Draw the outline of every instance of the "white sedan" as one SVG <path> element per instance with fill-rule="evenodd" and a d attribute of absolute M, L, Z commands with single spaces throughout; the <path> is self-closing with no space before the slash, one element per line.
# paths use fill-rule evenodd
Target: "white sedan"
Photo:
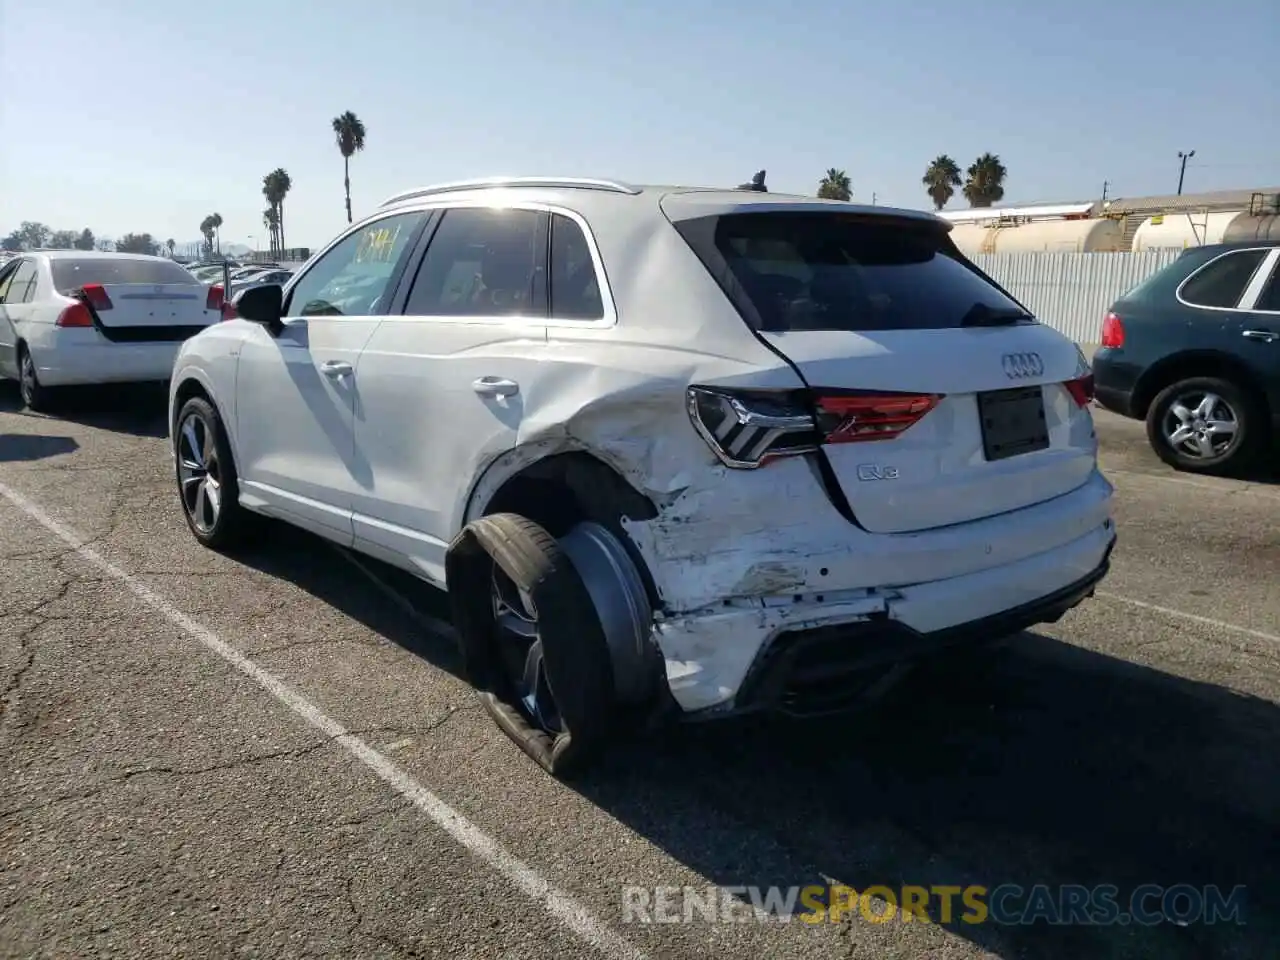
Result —
<path fill-rule="evenodd" d="M 222 288 L 206 288 L 183 267 L 165 258 L 135 254 L 68 251 L 25 254 L 0 267 L 0 378 L 18 379 L 23 401 L 32 410 L 46 409 L 59 386 L 168 380 L 180 343 L 221 318 Z"/>

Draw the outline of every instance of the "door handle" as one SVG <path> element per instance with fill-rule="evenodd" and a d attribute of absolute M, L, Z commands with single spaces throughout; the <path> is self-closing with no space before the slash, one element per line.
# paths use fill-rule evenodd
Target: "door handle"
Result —
<path fill-rule="evenodd" d="M 473 389 L 479 396 L 505 398 L 518 394 L 519 390 L 518 384 L 508 379 L 493 377 L 483 377 L 473 381 Z"/>
<path fill-rule="evenodd" d="M 1269 343 L 1280 340 L 1280 333 L 1265 329 L 1249 330 L 1244 330 L 1242 335 L 1246 338 Z"/>
<path fill-rule="evenodd" d="M 354 371 L 353 365 L 348 362 L 344 361 L 331 360 L 323 363 L 320 368 L 323 374 L 332 379 L 340 379 L 352 375 Z"/>

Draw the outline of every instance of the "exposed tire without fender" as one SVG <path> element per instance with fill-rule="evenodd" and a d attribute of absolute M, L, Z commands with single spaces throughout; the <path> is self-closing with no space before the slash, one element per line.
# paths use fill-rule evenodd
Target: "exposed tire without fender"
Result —
<path fill-rule="evenodd" d="M 647 681 L 640 665 L 617 682 L 618 654 L 611 650 L 605 616 L 598 611 L 599 587 L 594 592 L 575 567 L 566 549 L 541 526 L 515 514 L 494 514 L 469 523 L 449 547 L 446 567 L 454 624 L 459 634 L 466 673 L 489 713 L 505 733 L 545 770 L 560 778 L 583 768 L 622 732 L 624 715 L 637 698 L 632 680 Z M 647 600 L 642 611 L 629 611 L 640 624 L 648 613 Z"/>

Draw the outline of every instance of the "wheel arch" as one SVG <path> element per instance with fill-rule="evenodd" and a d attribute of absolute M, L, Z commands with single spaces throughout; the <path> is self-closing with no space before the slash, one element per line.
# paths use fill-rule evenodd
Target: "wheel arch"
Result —
<path fill-rule="evenodd" d="M 1174 354 L 1159 361 L 1147 369 L 1138 380 L 1133 393 L 1132 411 L 1139 418 L 1146 418 L 1152 402 L 1161 390 L 1180 380 L 1196 377 L 1215 377 L 1233 382 L 1252 399 L 1265 418 L 1271 414 L 1267 396 L 1260 383 L 1257 374 L 1242 360 L 1224 352 L 1209 350 L 1192 350 Z"/>
<path fill-rule="evenodd" d="M 176 419 L 184 404 L 193 397 L 199 396 L 212 405 L 217 412 L 237 467 L 241 462 L 239 454 L 234 426 L 204 373 L 197 368 L 187 367 L 178 373 L 172 381 L 170 410 L 168 427 L 172 445 L 173 433 L 176 427 Z"/>
<path fill-rule="evenodd" d="M 632 521 L 650 521 L 659 515 L 658 507 L 611 465 L 588 450 L 549 444 L 531 444 L 506 453 L 489 465 L 471 489 L 462 520 L 462 526 L 482 516 L 499 513 L 515 513 L 539 524 L 555 537 L 562 536 L 577 523 L 590 520 L 605 527 L 624 545 L 639 573 L 654 609 L 660 609 L 661 600 L 653 577 L 641 552 L 620 522 L 624 517 Z"/>

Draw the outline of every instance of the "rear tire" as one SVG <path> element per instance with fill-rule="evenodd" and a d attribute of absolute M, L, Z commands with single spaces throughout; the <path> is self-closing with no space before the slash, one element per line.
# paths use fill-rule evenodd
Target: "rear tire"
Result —
<path fill-rule="evenodd" d="M 603 753 L 623 727 L 607 638 L 585 583 L 555 539 L 538 524 L 515 514 L 494 514 L 469 523 L 450 546 L 446 561 L 449 596 L 467 675 L 494 721 L 524 752 L 554 777 L 565 777 L 583 769 Z"/>
<path fill-rule="evenodd" d="M 224 427 L 216 408 L 202 397 L 193 397 L 184 404 L 176 417 L 173 432 L 176 477 L 180 500 L 189 529 L 202 546 L 221 551 L 243 544 L 252 532 L 254 517 L 240 505 L 238 497 L 238 475 Z"/>
<path fill-rule="evenodd" d="M 1266 441 L 1265 418 L 1252 398 L 1232 381 L 1211 377 L 1194 377 L 1175 382 L 1164 389 L 1152 400 L 1146 419 L 1147 434 L 1150 444 L 1161 460 L 1178 470 L 1196 473 L 1212 474 L 1238 470 L 1253 460 Z"/>
<path fill-rule="evenodd" d="M 34 359 L 26 343 L 18 343 L 17 354 L 20 395 L 24 405 L 33 412 L 42 413 L 50 412 L 54 408 L 56 397 L 55 392 L 40 383 Z"/>

